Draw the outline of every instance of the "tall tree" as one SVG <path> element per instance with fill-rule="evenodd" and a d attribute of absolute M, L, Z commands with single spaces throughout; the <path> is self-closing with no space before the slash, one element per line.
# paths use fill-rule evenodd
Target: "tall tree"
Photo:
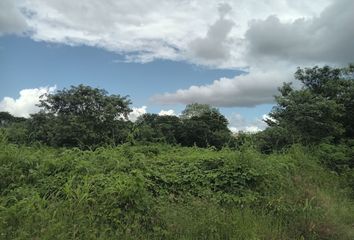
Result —
<path fill-rule="evenodd" d="M 231 133 L 227 126 L 228 122 L 226 118 L 220 113 L 218 109 L 210 106 L 210 105 L 194 103 L 194 104 L 187 105 L 185 109 L 182 113 L 183 127 L 181 133 L 181 144 L 187 146 L 191 146 L 196 145 L 200 147 L 213 146 L 220 148 L 228 143 L 231 137 Z"/>
<path fill-rule="evenodd" d="M 77 86 L 73 86 L 69 89 L 64 89 L 52 94 L 48 94 L 44 96 L 39 105 L 43 109 L 40 113 L 32 115 L 32 125 L 34 129 L 33 136 L 37 136 L 43 141 L 52 145 L 63 146 L 73 146 L 88 147 L 97 146 L 106 143 L 116 143 L 124 138 L 121 133 L 127 132 L 124 129 L 124 120 L 126 120 L 131 110 L 129 107 L 131 103 L 127 96 L 123 97 L 119 95 L 109 95 L 105 90 L 82 85 Z"/>
<path fill-rule="evenodd" d="M 214 112 L 215 113 L 219 113 L 219 110 L 207 104 L 191 103 L 193 104 L 188 104 L 182 112 L 180 117 L 183 119 L 186 119 L 194 117 L 198 117 L 206 113 L 210 113 Z"/>
<path fill-rule="evenodd" d="M 154 114 L 146 113 L 138 118 L 135 124 L 136 128 L 135 129 L 135 136 L 136 140 L 145 141 L 160 142 L 164 142 L 168 143 L 173 144 L 177 143 L 180 137 L 181 123 L 180 119 L 176 116 L 159 116 L 158 114 Z"/>
<path fill-rule="evenodd" d="M 285 84 L 279 89 L 280 95 L 276 97 L 277 106 L 273 108 L 267 124 L 271 127 L 276 127 L 284 129 L 284 132 L 291 135 L 293 140 L 305 143 L 318 143 L 322 141 L 337 141 L 344 137 L 348 137 L 353 138 L 353 129 L 354 127 L 352 119 L 354 115 L 354 88 L 353 65 L 346 68 L 333 68 L 326 66 L 321 68 L 317 67 L 303 69 L 299 68 L 295 74 L 295 78 L 303 83 L 302 89 L 295 89 L 289 84 Z"/>

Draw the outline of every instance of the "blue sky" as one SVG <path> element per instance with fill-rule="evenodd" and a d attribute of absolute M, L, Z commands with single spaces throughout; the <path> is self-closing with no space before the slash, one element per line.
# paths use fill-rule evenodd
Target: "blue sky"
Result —
<path fill-rule="evenodd" d="M 42 86 L 51 86 L 56 85 L 60 89 L 71 85 L 86 84 L 95 87 L 103 88 L 107 90 L 111 93 L 119 93 L 123 95 L 130 95 L 133 101 L 135 106 L 148 105 L 149 99 L 152 95 L 163 92 L 173 91 L 179 88 L 186 88 L 193 84 L 198 85 L 212 82 L 212 81 L 221 77 L 232 77 L 241 72 L 234 70 L 226 70 L 210 69 L 183 62 L 170 61 L 166 60 L 157 60 L 153 62 L 145 63 L 123 63 L 121 55 L 98 48 L 83 46 L 75 46 L 73 47 L 61 44 L 36 42 L 26 37 L 6 36 L 0 38 L 1 58 L 1 80 L 7 87 L 0 90 L 0 96 L 16 96 L 21 89 Z"/>
<path fill-rule="evenodd" d="M 354 0 L 315 0 L 311 1 L 267 0 L 248 1 L 242 0 L 196 0 L 192 1 L 166 0 L 100 0 L 73 1 L 69 0 L 1 0 L 0 8 L 0 111 L 7 111 L 17 116 L 26 116 L 39 110 L 36 106 L 39 96 L 46 92 L 64 88 L 73 85 L 84 84 L 105 89 L 112 94 L 130 95 L 133 105 L 132 119 L 145 112 L 179 114 L 187 104 L 197 102 L 219 107 L 221 112 L 229 119 L 232 130 L 257 131 L 266 127 L 261 118 L 270 111 L 274 103 L 274 96 L 283 82 L 294 82 L 293 74 L 297 67 L 310 67 L 317 65 L 345 66 L 354 60 L 354 29 L 351 25 L 354 21 Z"/>
<path fill-rule="evenodd" d="M 62 44 L 39 42 L 34 41 L 30 38 L 13 36 L 0 37 L 0 80 L 2 87 L 0 91 L 0 98 L 9 97 L 17 99 L 21 89 L 56 86 L 58 89 L 67 88 L 73 85 L 84 84 L 105 89 L 112 94 L 129 95 L 133 103 L 131 107 L 138 107 L 147 106 L 147 112 L 158 113 L 162 110 L 174 110 L 177 114 L 184 109 L 185 104 L 161 104 L 153 102 L 150 98 L 156 94 L 173 91 L 177 89 L 184 88 L 194 85 L 210 84 L 216 79 L 223 77 L 233 77 L 244 72 L 237 70 L 215 69 L 179 61 L 161 60 L 145 63 L 123 62 L 123 57 L 119 54 L 107 51 L 101 48 L 82 46 L 69 46 Z M 252 122 L 266 114 L 270 111 L 272 104 L 264 104 L 254 107 L 220 107 L 221 112 L 231 119 L 236 114 L 241 114 L 247 122 Z"/>

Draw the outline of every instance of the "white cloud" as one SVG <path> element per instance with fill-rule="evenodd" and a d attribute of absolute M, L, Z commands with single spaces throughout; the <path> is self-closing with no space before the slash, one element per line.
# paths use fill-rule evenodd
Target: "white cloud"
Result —
<path fill-rule="evenodd" d="M 228 37 L 234 25 L 233 21 L 229 19 L 225 19 L 226 14 L 230 12 L 233 8 L 228 4 L 224 3 L 219 6 L 219 19 L 209 27 L 207 33 L 205 37 L 199 37 L 190 42 L 189 47 L 192 56 L 205 63 L 209 62 L 212 64 L 217 62 L 214 61 L 223 61 L 227 60 L 230 56 L 230 51 L 231 47 L 228 45 L 233 43 Z"/>
<path fill-rule="evenodd" d="M 128 117 L 130 121 L 135 122 L 138 118 L 140 116 L 148 112 L 146 111 L 147 107 L 147 106 L 143 106 L 139 108 L 135 107 L 132 108 L 132 112 L 130 113 Z"/>
<path fill-rule="evenodd" d="M 171 110 L 162 110 L 157 114 L 160 116 L 176 116 L 176 112 L 175 114 L 174 110 L 170 109 Z"/>
<path fill-rule="evenodd" d="M 0 111 L 4 111 L 8 112 L 13 115 L 19 117 L 29 117 L 29 115 L 35 113 L 39 111 L 39 107 L 36 106 L 39 102 L 41 96 L 47 93 L 51 93 L 55 91 L 56 87 L 52 87 L 43 87 L 31 89 L 25 89 L 21 90 L 19 94 L 20 94 L 19 98 L 15 99 L 10 97 L 4 97 L 2 101 L 0 103 Z"/>
<path fill-rule="evenodd" d="M 245 35 L 249 46 L 248 53 L 252 60 L 262 58 L 268 61 L 285 60 L 295 63 L 306 63 L 310 64 L 317 63 L 330 63 L 335 64 L 342 63 L 347 64 L 354 60 L 354 28 L 352 25 L 354 21 L 354 13 L 353 15 L 354 4 L 354 0 L 339 0 L 334 3 L 324 10 L 318 17 L 308 18 L 300 18 L 290 22 L 284 22 L 276 16 L 271 16 L 264 20 L 253 21 Z"/>
<path fill-rule="evenodd" d="M 257 118 L 251 121 L 247 121 L 243 116 L 237 113 L 233 113 L 228 119 L 229 123 L 229 128 L 232 132 L 236 133 L 241 131 L 244 132 L 248 132 L 253 133 L 261 131 L 265 129 L 266 128 L 266 124 L 263 120 L 265 116 L 262 116 L 262 118 Z"/>
<path fill-rule="evenodd" d="M 222 78 L 212 83 L 178 90 L 174 93 L 168 93 L 156 96 L 155 100 L 164 103 L 189 103 L 194 102 L 207 103 L 217 106 L 254 106 L 258 104 L 272 102 L 276 89 L 281 83 L 290 79 L 290 75 L 298 65 L 325 64 L 341 64 L 353 61 L 354 51 L 354 29 L 351 25 L 354 21 L 354 0 L 348 0 L 273 0 L 225 0 L 221 1 L 207 0 L 127 0 L 123 1 L 107 0 L 103 1 L 91 0 L 82 1 L 62 0 L 11 0 L 2 1 L 0 17 L 0 32 L 20 32 L 28 28 L 32 30 L 28 34 L 33 40 L 76 45 L 88 45 L 123 54 L 127 62 L 148 62 L 157 59 L 164 59 L 188 62 L 215 68 L 249 69 L 249 75 L 237 76 L 233 78 Z"/>
<path fill-rule="evenodd" d="M 310 2 L 306 0 L 299 0 L 295 2 L 287 0 L 226 0 L 222 1 L 206 0 L 144 0 L 127 0 L 123 1 L 107 0 L 103 1 L 91 0 L 82 1 L 62 0 L 5 0 L 8 4 L 3 7 L 2 13 L 23 18 L 31 30 L 30 36 L 35 40 L 68 44 L 73 45 L 84 45 L 100 47 L 112 51 L 122 53 L 126 56 L 128 61 L 136 61 L 147 62 L 155 59 L 186 60 L 194 63 L 210 65 L 216 67 L 231 67 L 235 68 L 248 65 L 244 60 L 244 55 L 246 46 L 244 36 L 249 27 L 248 22 L 253 19 L 264 19 L 271 15 L 277 15 L 281 20 L 288 21 L 303 17 L 307 18 L 318 15 L 328 4 L 329 0 L 314 0 Z M 24 13 L 20 16 L 18 8 Z M 16 3 L 16 8 L 12 6 Z"/>
<path fill-rule="evenodd" d="M 256 69 L 248 74 L 237 76 L 233 78 L 222 78 L 213 82 L 212 84 L 200 86 L 192 86 L 187 89 L 182 89 L 178 90 L 174 93 L 166 93 L 161 95 L 157 95 L 152 98 L 153 101 L 165 104 L 180 103 L 187 104 L 196 102 L 216 106 L 232 107 L 239 106 L 249 107 L 264 103 L 272 103 L 274 99 L 273 95 L 277 94 L 277 87 L 281 85 L 283 82 L 292 80 L 291 73 L 275 71 L 263 71 Z"/>
<path fill-rule="evenodd" d="M 175 92 L 156 95 L 151 99 L 160 103 L 181 103 L 185 104 L 196 102 L 226 107 L 243 106 L 254 106 L 260 104 L 273 102 L 273 97 L 277 92 L 277 88 L 284 82 L 293 81 L 292 73 L 296 70 L 296 66 L 310 66 L 314 64 L 341 64 L 353 61 L 354 49 L 354 29 L 352 25 L 354 18 L 352 11 L 354 7 L 354 0 L 341 0 L 333 2 L 322 11 L 312 16 L 295 17 L 296 15 L 289 14 L 290 18 L 285 18 L 282 14 L 267 16 L 265 20 L 253 20 L 244 33 L 244 38 L 239 45 L 225 51 L 225 57 L 230 52 L 230 66 L 241 66 L 245 64 L 250 66 L 248 75 L 243 75 L 232 78 L 222 78 L 214 81 L 213 83 L 199 86 L 192 86 L 186 89 L 180 89 Z M 276 1 L 294 9 L 300 9 L 301 4 L 291 4 L 290 2 Z M 198 42 L 198 47 L 204 48 L 204 38 Z M 218 44 L 213 43 L 207 49 L 213 46 L 218 48 Z M 214 49 L 206 53 L 213 53 Z M 231 34 L 233 38 L 238 38 Z M 211 26 L 209 30 L 215 27 Z"/>
<path fill-rule="evenodd" d="M 0 3 L 0 35 L 2 34 L 21 33 L 26 30 L 28 26 L 27 25 L 25 17 L 22 15 L 20 11 L 16 5 L 16 2 L 13 0 L 1 0 Z"/>

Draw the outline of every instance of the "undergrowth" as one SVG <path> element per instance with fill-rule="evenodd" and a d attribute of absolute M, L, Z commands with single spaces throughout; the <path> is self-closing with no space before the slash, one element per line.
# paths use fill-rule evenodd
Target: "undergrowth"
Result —
<path fill-rule="evenodd" d="M 84 151 L 77 149 L 56 149 L 43 146 L 26 147 L 9 144 L 4 137 L 0 137 L 0 239 L 259 239 L 354 239 L 354 205 L 350 182 L 354 174 L 349 170 L 344 174 L 339 174 L 324 167 L 315 150 L 295 145 L 284 153 L 263 155 L 248 146 L 239 150 L 224 149 L 217 151 L 210 149 L 175 147 L 167 145 L 129 146 L 99 148 L 94 151 Z"/>

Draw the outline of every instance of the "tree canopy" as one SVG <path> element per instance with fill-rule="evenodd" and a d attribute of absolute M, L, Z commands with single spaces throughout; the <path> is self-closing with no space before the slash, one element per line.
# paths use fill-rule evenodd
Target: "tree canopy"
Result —
<path fill-rule="evenodd" d="M 214 113 L 219 113 L 219 110 L 207 104 L 191 103 L 193 104 L 188 104 L 183 111 L 182 110 L 181 117 L 182 119 L 186 119 L 194 117 L 200 117 L 202 114 L 216 112 Z"/>
<path fill-rule="evenodd" d="M 333 68 L 328 66 L 298 69 L 295 74 L 295 78 L 302 83 L 301 89 L 295 89 L 291 84 L 286 83 L 279 89 L 280 95 L 275 97 L 277 104 L 270 113 L 270 120 L 267 120 L 269 127 L 275 130 L 266 130 L 266 132 L 273 134 L 277 132 L 276 136 L 277 140 L 282 139 L 283 144 L 289 144 L 299 142 L 305 144 L 316 144 L 322 142 L 338 142 L 346 138 L 354 138 L 354 123 L 353 119 L 354 113 L 354 66 L 350 65 L 349 67 L 343 68 Z M 260 133 L 264 137 L 269 138 L 270 135 L 265 136 L 266 133 Z M 286 136 L 279 136 L 280 133 L 285 133 Z"/>
<path fill-rule="evenodd" d="M 220 148 L 227 144 L 231 136 L 230 132 L 227 126 L 229 121 L 220 113 L 218 109 L 205 104 L 194 103 L 186 106 L 180 117 L 174 116 L 160 116 L 156 114 L 147 113 L 139 117 L 135 124 L 134 134 L 136 139 L 144 141 L 156 142 L 160 142 L 160 141 L 172 144 L 179 144 L 183 146 L 195 146 L 203 147 L 212 146 Z"/>
<path fill-rule="evenodd" d="M 48 94 L 43 97 L 39 105 L 42 109 L 40 113 L 32 114 L 31 123 L 34 139 L 48 142 L 52 145 L 61 146 L 97 146 L 102 144 L 117 143 L 123 141 L 126 136 L 125 121 L 132 110 L 128 107 L 131 103 L 127 96 L 123 97 L 119 95 L 109 95 L 105 90 L 82 85 L 77 86 L 73 86 L 69 89 L 64 89 L 51 94 Z"/>
<path fill-rule="evenodd" d="M 31 115 L 30 119 L 17 118 L 6 112 L 0 112 L 0 127 L 6 128 L 12 142 L 21 143 L 38 141 L 53 146 L 92 148 L 108 144 L 115 145 L 127 142 L 134 143 L 138 142 L 143 143 L 158 142 L 188 146 L 208 147 L 213 146 L 219 149 L 225 146 L 238 147 L 246 142 L 250 142 L 265 153 L 281 150 L 295 143 L 306 145 L 316 145 L 324 143 L 339 144 L 354 138 L 354 65 L 345 68 L 325 67 L 299 68 L 295 74 L 295 79 L 301 82 L 301 87 L 297 88 L 288 82 L 279 88 L 279 94 L 275 97 L 276 103 L 267 120 L 268 128 L 254 136 L 246 137 L 242 134 L 232 135 L 228 127 L 228 120 L 220 113 L 219 109 L 209 105 L 196 103 L 188 104 L 179 116 L 162 116 L 152 113 L 148 113 L 141 116 L 133 124 L 128 118 L 131 102 L 128 96 L 110 95 L 105 90 L 82 85 L 76 86 L 43 96 L 40 102 L 41 112 Z"/>

